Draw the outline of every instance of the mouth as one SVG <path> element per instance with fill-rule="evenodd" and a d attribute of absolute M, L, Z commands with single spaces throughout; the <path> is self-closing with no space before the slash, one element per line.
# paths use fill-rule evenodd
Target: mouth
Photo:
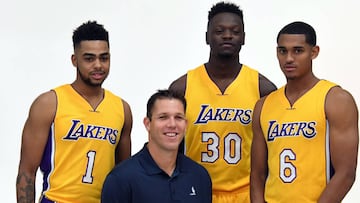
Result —
<path fill-rule="evenodd" d="M 219 46 L 226 48 L 228 47 L 232 47 L 235 45 L 231 43 L 223 43 Z"/>
<path fill-rule="evenodd" d="M 103 72 L 96 72 L 91 74 L 94 79 L 98 80 L 103 78 L 104 74 Z"/>
<path fill-rule="evenodd" d="M 167 136 L 170 137 L 176 137 L 178 133 L 170 132 L 164 134 Z"/>
<path fill-rule="evenodd" d="M 291 71 L 296 69 L 296 66 L 292 65 L 285 65 L 284 68 L 285 71 Z"/>

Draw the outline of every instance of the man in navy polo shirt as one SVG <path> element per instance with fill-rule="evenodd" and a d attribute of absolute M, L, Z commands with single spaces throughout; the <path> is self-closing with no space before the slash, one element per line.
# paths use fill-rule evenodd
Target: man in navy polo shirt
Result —
<path fill-rule="evenodd" d="M 210 177 L 205 168 L 178 152 L 179 145 L 184 137 L 187 124 L 185 116 L 186 102 L 184 97 L 174 92 L 167 90 L 160 90 L 150 97 L 147 104 L 147 114 L 143 121 L 148 133 L 149 140 L 140 151 L 129 159 L 116 166 L 108 175 L 104 183 L 102 191 L 102 203 L 114 203 L 118 202 L 125 203 L 170 203 L 174 202 L 199 203 L 210 203 L 212 196 L 212 185 Z"/>

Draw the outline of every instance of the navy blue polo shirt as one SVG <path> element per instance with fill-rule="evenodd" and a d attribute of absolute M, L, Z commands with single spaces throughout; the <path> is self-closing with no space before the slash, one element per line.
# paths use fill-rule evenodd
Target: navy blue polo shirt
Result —
<path fill-rule="evenodd" d="M 183 154 L 179 153 L 177 157 L 176 167 L 171 177 L 166 173 L 160 169 L 152 158 L 145 144 L 142 150 L 130 158 L 117 165 L 107 176 L 103 186 L 101 201 L 103 203 L 178 203 L 182 202 L 191 203 L 211 203 L 212 195 L 212 186 L 210 177 L 205 168 Z"/>

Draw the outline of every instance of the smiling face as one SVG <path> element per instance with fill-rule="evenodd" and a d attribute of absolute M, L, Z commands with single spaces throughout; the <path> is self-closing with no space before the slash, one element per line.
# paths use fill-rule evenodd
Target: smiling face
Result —
<path fill-rule="evenodd" d="M 110 58 L 109 47 L 107 42 L 102 40 L 87 40 L 79 42 L 81 43 L 75 49 L 75 53 L 71 56 L 73 66 L 77 68 L 77 80 L 82 82 L 90 86 L 101 86 L 104 81 L 109 74 L 110 62 Z"/>
<path fill-rule="evenodd" d="M 149 150 L 153 150 L 165 152 L 178 152 L 178 147 L 184 136 L 187 124 L 185 117 L 185 112 L 183 103 L 179 100 L 174 98 L 160 98 L 156 100 L 152 109 L 151 118 L 145 117 L 144 120 L 144 124 L 149 134 L 149 145 L 148 143 Z"/>
<path fill-rule="evenodd" d="M 284 74 L 287 80 L 293 80 L 299 78 L 303 78 L 312 75 L 312 60 L 316 58 L 319 52 L 319 47 L 310 45 L 306 42 L 306 38 L 304 34 L 281 34 L 278 39 L 277 54 L 278 61 L 282 71 Z"/>
<path fill-rule="evenodd" d="M 209 45 L 211 50 L 211 54 L 215 56 L 221 57 L 225 57 L 236 56 L 238 55 L 244 42 L 245 35 L 243 22 L 239 16 L 233 13 L 223 12 L 225 13 L 220 13 L 214 16 L 209 23 L 208 28 L 206 35 L 206 41 Z"/>

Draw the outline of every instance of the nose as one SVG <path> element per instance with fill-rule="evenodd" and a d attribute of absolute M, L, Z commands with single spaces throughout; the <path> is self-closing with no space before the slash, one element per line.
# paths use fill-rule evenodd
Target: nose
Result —
<path fill-rule="evenodd" d="M 225 39 L 233 38 L 232 37 L 232 32 L 230 30 L 226 29 L 223 31 L 223 33 L 222 37 Z"/>
<path fill-rule="evenodd" d="M 174 117 L 170 117 L 168 120 L 167 125 L 168 127 L 172 127 L 176 126 L 176 121 Z"/>
<path fill-rule="evenodd" d="M 295 61 L 294 60 L 294 58 L 291 52 L 289 52 L 286 56 L 286 61 L 287 63 Z"/>
<path fill-rule="evenodd" d="M 101 68 L 102 66 L 101 62 L 99 58 L 97 58 L 94 62 L 95 69 L 96 68 Z"/>

